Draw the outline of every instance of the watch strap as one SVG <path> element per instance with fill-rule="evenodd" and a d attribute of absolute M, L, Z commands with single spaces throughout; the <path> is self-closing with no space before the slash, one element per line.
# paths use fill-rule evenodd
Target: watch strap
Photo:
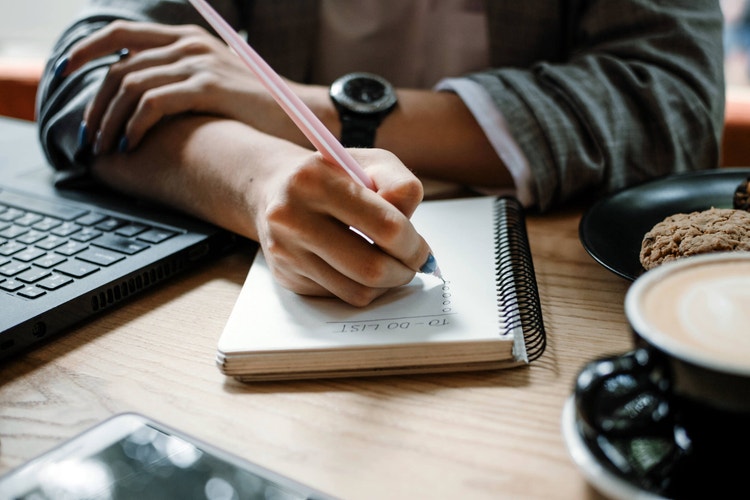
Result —
<path fill-rule="evenodd" d="M 361 115 L 353 113 L 341 113 L 341 142 L 344 147 L 366 148 L 370 148 L 374 147 L 376 131 L 384 115 Z"/>

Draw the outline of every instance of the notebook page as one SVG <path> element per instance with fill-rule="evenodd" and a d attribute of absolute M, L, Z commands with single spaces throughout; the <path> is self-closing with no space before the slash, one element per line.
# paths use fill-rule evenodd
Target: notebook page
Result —
<path fill-rule="evenodd" d="M 483 341 L 499 338 L 510 340 L 523 335 L 520 331 L 506 331 L 498 303 L 495 274 L 495 233 L 494 196 L 422 203 L 412 218 L 415 227 L 430 244 L 443 272 L 446 283 L 431 275 L 417 274 L 410 284 L 390 291 L 365 308 L 356 308 L 336 299 L 302 297 L 278 285 L 273 278 L 261 253 L 256 257 L 219 343 L 219 351 L 226 354 L 235 352 L 322 349 L 350 346 L 383 346 L 406 343 Z"/>

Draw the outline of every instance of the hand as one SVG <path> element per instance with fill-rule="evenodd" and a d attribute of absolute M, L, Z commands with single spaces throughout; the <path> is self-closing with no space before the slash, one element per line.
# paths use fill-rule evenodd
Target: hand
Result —
<path fill-rule="evenodd" d="M 256 226 L 260 243 L 273 274 L 282 285 L 300 294 L 322 296 L 334 295 L 356 306 L 366 305 L 389 289 L 408 283 L 428 257 L 431 249 L 410 223 L 409 218 L 423 197 L 422 184 L 394 155 L 382 150 L 351 150 L 353 154 L 373 180 L 377 191 L 372 191 L 355 182 L 337 167 L 325 162 L 318 153 L 309 158 L 291 175 L 280 174 L 277 180 L 266 186 L 269 194 L 257 214 Z M 373 241 L 369 242 L 350 228 L 355 228 Z"/>
<path fill-rule="evenodd" d="M 94 152 L 98 154 L 108 152 L 115 148 L 126 151 L 136 148 L 146 133 L 163 118 L 187 112 L 193 112 L 222 116 L 240 121 L 270 133 L 281 133 L 280 128 L 293 128 L 292 124 L 254 75 L 225 44 L 198 26 L 171 26 L 158 24 L 115 21 L 74 46 L 69 54 L 66 73 L 72 72 L 91 60 L 127 49 L 127 56 L 112 65 L 98 92 L 86 110 L 84 118 L 91 139 L 95 140 Z"/>

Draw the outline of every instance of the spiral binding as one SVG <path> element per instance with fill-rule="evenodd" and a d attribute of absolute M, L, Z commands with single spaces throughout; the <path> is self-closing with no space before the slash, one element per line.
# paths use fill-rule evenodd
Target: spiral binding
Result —
<path fill-rule="evenodd" d="M 495 203 L 495 236 L 496 278 L 499 307 L 515 302 L 517 306 L 502 314 L 507 328 L 516 328 L 520 326 L 523 332 L 528 362 L 534 361 L 542 355 L 546 347 L 546 337 L 536 279 L 527 233 L 523 208 L 516 198 L 510 197 L 498 197 Z"/>

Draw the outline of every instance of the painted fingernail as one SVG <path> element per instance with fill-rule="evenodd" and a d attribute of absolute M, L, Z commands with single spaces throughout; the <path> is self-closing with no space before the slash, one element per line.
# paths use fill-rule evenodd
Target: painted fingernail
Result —
<path fill-rule="evenodd" d="M 93 151 L 94 155 L 99 155 L 101 152 L 101 139 L 102 133 L 100 129 L 96 134 L 95 143 L 94 141 Z"/>
<path fill-rule="evenodd" d="M 68 65 L 69 61 L 68 57 L 66 56 L 61 59 L 55 64 L 54 71 L 53 75 L 54 79 L 59 79 L 64 73 Z"/>
<path fill-rule="evenodd" d="M 121 49 L 117 52 L 117 55 L 120 61 L 121 60 L 127 58 L 129 55 L 129 49 L 125 48 Z"/>
<path fill-rule="evenodd" d="M 123 135 L 120 140 L 118 144 L 118 151 L 122 153 L 124 153 L 128 151 L 129 147 L 129 142 L 127 136 Z"/>
<path fill-rule="evenodd" d="M 83 149 L 88 143 L 88 129 L 87 125 L 85 121 L 81 121 L 78 132 L 78 145 L 79 149 Z"/>

